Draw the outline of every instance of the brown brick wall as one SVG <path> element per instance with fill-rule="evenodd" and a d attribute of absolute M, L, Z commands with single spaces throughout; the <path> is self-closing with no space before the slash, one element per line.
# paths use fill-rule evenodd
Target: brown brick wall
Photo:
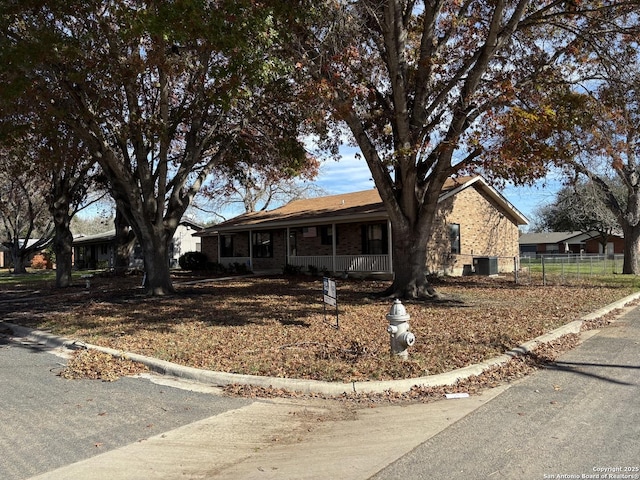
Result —
<path fill-rule="evenodd" d="M 443 271 L 454 274 L 462 274 L 465 265 L 473 265 L 473 256 L 497 256 L 499 271 L 504 272 L 514 271 L 514 258 L 519 255 L 518 239 L 519 235 L 518 226 L 510 220 L 505 211 L 500 207 L 489 197 L 474 188 L 468 188 L 441 203 L 436 230 L 432 238 L 428 264 L 431 271 Z M 449 224 L 460 224 L 460 255 L 450 255 L 451 249 L 449 235 Z"/>
<path fill-rule="evenodd" d="M 513 271 L 514 263 L 513 258 L 518 256 L 518 226 L 511 221 L 504 211 L 489 197 L 472 187 L 464 190 L 440 204 L 436 225 L 430 242 L 429 255 L 427 261 L 430 271 L 457 275 L 462 274 L 466 265 L 473 265 L 473 256 L 499 256 L 499 271 L 504 272 Z M 357 255 L 362 253 L 361 223 L 337 225 L 337 255 Z M 286 229 L 273 230 L 273 258 L 253 258 L 254 270 L 273 270 L 282 268 L 286 261 Z M 322 255 L 332 255 L 332 245 L 322 245 L 322 240 L 320 226 L 316 226 L 316 237 L 304 237 L 302 228 L 290 229 L 296 232 L 297 244 L 297 254 L 301 256 Z M 460 224 L 460 254 L 452 256 L 448 224 Z M 206 253 L 210 261 L 217 261 L 217 237 L 202 237 L 202 251 Z M 248 235 L 236 234 L 234 238 L 234 252 L 239 256 L 249 256 Z"/>
<path fill-rule="evenodd" d="M 218 236 L 205 236 L 201 238 L 201 252 L 205 254 L 209 262 L 218 262 Z"/>

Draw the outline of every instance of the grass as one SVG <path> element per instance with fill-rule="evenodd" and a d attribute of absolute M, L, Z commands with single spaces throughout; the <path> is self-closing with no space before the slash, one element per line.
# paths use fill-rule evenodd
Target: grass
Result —
<path fill-rule="evenodd" d="M 238 373 L 335 381 L 353 381 L 408 378 L 445 372 L 490 358 L 636 291 L 624 276 L 619 283 L 593 279 L 592 284 L 578 287 L 517 285 L 507 278 L 470 277 L 438 281 L 436 288 L 448 300 L 433 303 L 411 302 L 405 304 L 417 342 L 410 350 L 409 361 L 404 362 L 390 355 L 386 318 L 392 301 L 379 299 L 374 295 L 388 286 L 385 282 L 346 280 L 337 282 L 340 328 L 336 330 L 334 313 L 323 311 L 321 279 L 309 277 L 271 277 L 239 278 L 228 281 L 180 285 L 187 277 L 176 277 L 177 295 L 151 299 L 141 294 L 139 277 L 118 278 L 95 276 L 89 291 L 80 280 L 77 286 L 63 291 L 52 290 L 46 276 L 38 283 L 17 280 L 10 286 L 6 281 L 0 285 L 4 302 L 0 302 L 1 313 L 6 320 L 100 345 L 151 356 L 193 367 Z M 37 287 L 37 302 L 26 302 L 23 297 Z"/>
<path fill-rule="evenodd" d="M 5 287 L 11 287 L 18 288 L 28 286 L 48 288 L 53 288 L 55 284 L 56 274 L 55 270 L 37 269 L 28 268 L 26 274 L 12 274 L 8 268 L 0 268 L 0 288 Z M 97 271 L 74 271 L 72 274 L 72 281 L 79 281 L 82 275 L 97 273 L 101 273 Z"/>

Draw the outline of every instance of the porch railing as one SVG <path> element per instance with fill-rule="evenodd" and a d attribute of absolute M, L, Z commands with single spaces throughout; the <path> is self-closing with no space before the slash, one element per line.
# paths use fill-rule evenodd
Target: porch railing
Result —
<path fill-rule="evenodd" d="M 288 263 L 293 266 L 298 266 L 306 269 L 311 266 L 319 270 L 325 270 L 339 272 L 349 271 L 358 272 L 390 272 L 389 255 L 339 255 L 335 256 L 289 256 Z"/>

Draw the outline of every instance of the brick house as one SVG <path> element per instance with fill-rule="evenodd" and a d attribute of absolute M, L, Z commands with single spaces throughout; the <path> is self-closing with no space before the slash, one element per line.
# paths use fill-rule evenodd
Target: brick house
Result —
<path fill-rule="evenodd" d="M 224 265 L 243 264 L 253 271 L 282 271 L 285 265 L 298 266 L 305 270 L 315 269 L 338 273 L 351 272 L 363 274 L 376 273 L 392 274 L 392 253 L 391 224 L 377 190 L 372 190 L 293 201 L 282 207 L 269 211 L 244 214 L 196 233 L 201 239 L 201 250 L 210 260 Z M 478 258 L 492 257 L 499 271 L 513 271 L 518 254 L 518 226 L 528 224 L 527 219 L 480 176 L 451 179 L 446 182 L 439 200 L 438 226 L 432 237 L 427 264 L 430 271 L 458 275 L 470 271 Z"/>
<path fill-rule="evenodd" d="M 543 255 L 566 254 L 603 254 L 612 255 L 624 253 L 624 239 L 622 235 L 611 234 L 606 237 L 606 247 L 603 245 L 601 235 L 595 231 L 588 232 L 574 231 L 566 232 L 538 232 L 522 234 L 519 240 L 521 256 L 529 256 L 533 257 Z"/>

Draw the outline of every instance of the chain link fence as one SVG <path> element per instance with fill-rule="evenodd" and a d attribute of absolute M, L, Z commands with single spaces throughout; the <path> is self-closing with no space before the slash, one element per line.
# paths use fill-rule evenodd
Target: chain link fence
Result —
<path fill-rule="evenodd" d="M 578 255 L 567 254 L 563 255 L 548 255 L 520 257 L 519 266 L 516 277 L 516 282 L 523 284 L 554 285 L 564 285 L 579 284 L 596 277 L 606 276 L 622 273 L 623 263 L 623 255 Z"/>

